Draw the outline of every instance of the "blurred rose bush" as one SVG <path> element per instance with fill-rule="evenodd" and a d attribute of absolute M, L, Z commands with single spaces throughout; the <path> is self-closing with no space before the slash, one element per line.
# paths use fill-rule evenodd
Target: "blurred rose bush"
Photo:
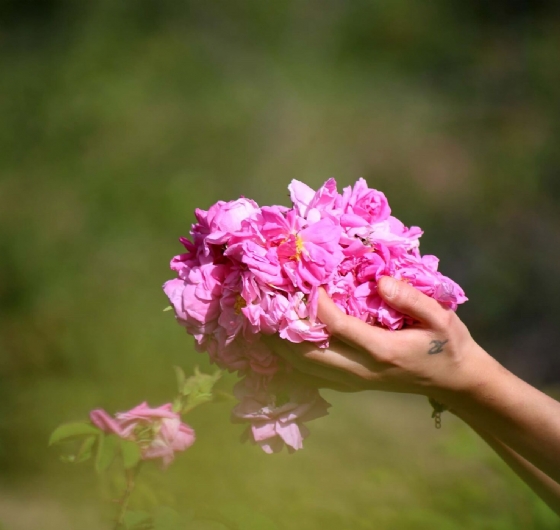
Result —
<path fill-rule="evenodd" d="M 114 418 L 102 409 L 93 410 L 89 415 L 92 423 L 106 433 L 112 433 L 123 439 L 137 443 L 140 449 L 142 459 L 147 460 L 162 458 L 163 467 L 167 467 L 173 460 L 176 452 L 184 451 L 195 442 L 195 431 L 188 425 L 182 422 L 179 414 L 173 411 L 171 403 L 155 408 L 150 408 L 145 402 L 127 412 L 117 413 Z"/>
<path fill-rule="evenodd" d="M 212 400 L 214 396 L 214 386 L 221 375 L 219 371 L 211 375 L 202 373 L 196 368 L 193 376 L 187 378 L 182 369 L 176 368 L 179 392 L 174 402 L 152 408 L 145 402 L 125 412 L 118 412 L 113 416 L 101 408 L 90 411 L 90 422 L 65 423 L 56 428 L 50 439 L 50 445 L 61 444 L 73 450 L 63 455 L 62 459 L 67 462 L 80 463 L 94 458 L 96 471 L 101 474 L 112 472 L 114 476 L 124 476 L 125 486 L 117 502 L 119 507 L 114 519 L 114 530 L 127 529 L 139 529 L 169 530 L 185 528 L 183 517 L 169 508 L 159 506 L 153 514 L 129 510 L 129 500 L 135 488 L 137 477 L 144 461 L 160 460 L 163 470 L 172 463 L 177 453 L 184 451 L 195 442 L 195 432 L 189 425 L 183 422 L 181 416 L 188 413 L 196 407 Z"/>

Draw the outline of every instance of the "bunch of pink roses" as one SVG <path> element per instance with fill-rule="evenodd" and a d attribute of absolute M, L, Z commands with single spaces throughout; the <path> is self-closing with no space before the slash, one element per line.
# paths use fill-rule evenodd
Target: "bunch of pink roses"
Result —
<path fill-rule="evenodd" d="M 178 320 L 194 337 L 199 351 L 206 351 L 217 365 L 245 376 L 235 391 L 242 402 L 232 410 L 235 420 L 250 422 L 248 435 L 267 452 L 279 451 L 285 443 L 292 450 L 299 449 L 307 432 L 302 421 L 325 415 L 328 405 L 315 390 L 298 385 L 289 379 L 290 367 L 266 347 L 260 336 L 278 333 L 283 338 L 293 342 L 312 341 L 323 347 L 328 345 L 329 335 L 325 327 L 317 318 L 318 289 L 322 286 L 342 310 L 367 322 L 395 330 L 412 323 L 409 318 L 386 305 L 376 292 L 377 280 L 386 275 L 405 281 L 454 310 L 466 300 L 463 290 L 454 282 L 437 271 L 438 259 L 434 256 L 421 256 L 419 249 L 420 227 L 407 228 L 393 216 L 384 193 L 370 188 L 362 178 L 338 194 L 335 180 L 330 179 L 316 191 L 294 179 L 289 186 L 292 208 L 280 206 L 259 207 L 254 201 L 244 198 L 228 202 L 219 201 L 207 211 L 196 209 L 196 221 L 191 230 L 192 240 L 180 238 L 187 252 L 174 257 L 170 266 L 179 276 L 163 284 Z"/>

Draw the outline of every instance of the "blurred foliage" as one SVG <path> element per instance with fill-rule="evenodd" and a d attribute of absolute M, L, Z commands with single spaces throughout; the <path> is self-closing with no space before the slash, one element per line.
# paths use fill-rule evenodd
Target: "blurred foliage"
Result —
<path fill-rule="evenodd" d="M 0 0 L 0 475 L 10 489 L 44 507 L 48 493 L 81 508 L 72 517 L 86 517 L 93 486 L 78 475 L 61 469 L 45 448 L 49 432 L 60 422 L 84 419 L 91 408 L 126 409 L 145 399 L 156 406 L 172 396 L 172 365 L 191 367 L 204 362 L 168 312 L 160 285 L 171 276 L 167 260 L 181 250 L 176 238 L 188 232 L 195 208 L 245 195 L 262 204 L 287 203 L 286 185 L 295 177 L 315 187 L 333 175 L 343 187 L 362 177 L 386 193 L 397 217 L 425 228 L 422 251 L 440 256 L 442 271 L 463 285 L 471 301 L 459 311 L 475 337 L 506 365 L 534 384 L 554 384 L 560 380 L 560 327 L 560 125 L 560 10 L 556 2 L 542 0 L 326 1 L 202 0 Z M 238 429 L 227 422 L 228 403 L 192 416 L 199 441 L 167 476 L 182 499 L 191 503 L 248 505 L 287 528 L 425 528 L 556 529 L 554 517 L 458 425 L 468 440 L 444 433 L 445 452 L 438 451 L 425 403 L 417 406 L 426 416 L 417 420 L 414 405 L 396 406 L 386 396 L 334 397 L 333 415 L 313 426 L 313 435 L 302 455 L 267 457 L 237 442 Z M 395 406 L 398 419 L 370 411 Z M 8 520 L 11 508 L 0 501 L 0 519 Z M 16 528 L 35 528 L 23 518 Z M 473 455 L 460 453 L 475 443 Z"/>

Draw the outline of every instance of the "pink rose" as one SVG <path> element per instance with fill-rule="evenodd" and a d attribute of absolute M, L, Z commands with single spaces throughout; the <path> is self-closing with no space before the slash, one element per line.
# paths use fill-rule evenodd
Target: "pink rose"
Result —
<path fill-rule="evenodd" d="M 294 179 L 288 187 L 293 204 L 295 209 L 301 217 L 307 220 L 311 223 L 315 223 L 325 216 L 333 215 L 341 202 L 341 196 L 337 191 L 337 187 L 335 179 L 331 178 L 324 183 L 317 191 L 312 190 L 309 186 L 299 181 Z"/>
<path fill-rule="evenodd" d="M 173 461 L 176 452 L 184 451 L 195 442 L 195 432 L 189 425 L 182 423 L 179 414 L 172 411 L 172 405 L 168 404 L 155 408 L 150 408 L 145 402 L 128 411 L 116 413 L 114 418 L 102 409 L 91 410 L 90 417 L 92 423 L 103 431 L 137 443 L 141 451 L 142 459 L 147 460 L 161 458 L 164 469 Z"/>
<path fill-rule="evenodd" d="M 305 293 L 310 293 L 313 288 L 329 282 L 344 257 L 339 242 L 341 234 L 341 228 L 337 223 L 329 218 L 325 218 L 298 231 L 292 231 L 285 234 L 285 238 L 278 247 L 278 257 L 286 276 L 292 281 L 293 286 Z M 295 211 L 288 212 L 288 221 L 291 221 L 290 213 L 295 215 Z M 289 224 L 297 225 L 295 220 Z"/>
<path fill-rule="evenodd" d="M 250 422 L 246 435 L 267 453 L 279 452 L 285 444 L 290 452 L 301 449 L 303 440 L 309 433 L 303 422 L 312 420 L 327 415 L 327 410 L 330 406 L 319 394 L 317 390 L 292 384 L 285 388 L 277 395 L 264 391 L 253 378 L 246 378 L 238 383 L 234 389 L 235 395 L 241 402 L 232 410 L 232 420 L 237 423 Z"/>
<path fill-rule="evenodd" d="M 318 343 L 322 346 L 327 345 L 329 336 L 327 331 L 325 325 L 316 320 L 316 312 L 318 301 L 318 291 L 314 290 L 309 296 L 309 301 L 305 300 L 303 293 L 299 292 L 288 296 L 289 303 L 288 308 L 282 316 L 280 321 L 279 334 L 280 337 L 295 343 L 306 341 Z"/>
<path fill-rule="evenodd" d="M 206 242 L 211 244 L 220 245 L 228 242 L 229 238 L 234 234 L 241 230 L 242 222 L 261 210 L 254 201 L 243 198 L 229 202 L 219 201 L 208 209 L 206 220 L 209 226 L 210 233 L 206 238 Z"/>
<path fill-rule="evenodd" d="M 228 370 L 230 372 L 238 372 L 242 373 L 246 371 L 249 365 L 245 350 L 246 350 L 244 341 L 236 340 L 226 345 L 225 335 L 225 331 L 219 329 L 212 338 L 205 343 L 200 351 L 206 351 L 212 362 L 216 363 L 220 368 Z"/>
<path fill-rule="evenodd" d="M 346 214 L 350 214 L 363 219 L 367 224 L 371 225 L 386 220 L 389 216 L 391 211 L 389 205 L 385 196 L 382 192 L 369 188 L 366 181 L 361 177 L 355 184 L 353 188 L 348 187 L 344 189 L 343 196 L 343 206 Z"/>
<path fill-rule="evenodd" d="M 413 256 L 404 256 L 401 260 L 397 261 L 398 265 L 396 277 L 404 280 L 413 285 L 422 292 L 428 296 L 432 297 L 453 310 L 456 310 L 458 305 L 464 303 L 467 299 L 464 292 L 461 287 L 449 278 L 437 271 L 439 261 L 437 257 L 430 255 L 426 255 L 421 257 Z"/>
<path fill-rule="evenodd" d="M 210 263 L 199 266 L 192 267 L 183 279 L 175 279 L 167 281 L 163 287 L 165 293 L 168 297 L 173 307 L 177 319 L 195 338 L 199 344 L 205 340 L 205 336 L 213 332 L 216 328 L 220 312 L 220 299 L 223 289 L 223 284 L 230 270 L 227 264 L 215 265 Z"/>

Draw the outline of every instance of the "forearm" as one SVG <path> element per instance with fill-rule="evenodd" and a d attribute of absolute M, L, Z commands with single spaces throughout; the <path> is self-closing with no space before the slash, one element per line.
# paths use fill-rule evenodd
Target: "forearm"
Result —
<path fill-rule="evenodd" d="M 320 291 L 318 316 L 334 338 L 328 348 L 320 349 L 310 343 L 286 347 L 278 344 L 278 349 L 290 363 L 303 373 L 333 382 L 351 389 L 368 389 L 425 394 L 453 410 L 477 419 L 477 427 L 493 436 L 555 481 L 560 484 L 560 403 L 524 382 L 508 371 L 476 344 L 465 326 L 456 315 L 410 285 L 385 277 L 378 282 L 378 292 L 388 305 L 414 319 L 418 323 L 396 332 L 384 330 L 342 312 L 324 291 Z"/>
<path fill-rule="evenodd" d="M 560 484 L 560 403 L 518 378 L 481 350 L 473 354 L 473 368 L 477 371 L 473 380 L 479 379 L 478 383 L 466 393 L 454 395 L 449 393 L 443 401 L 460 416 L 476 419 L 476 430 L 486 432 L 532 464 Z"/>
<path fill-rule="evenodd" d="M 532 464 L 513 450 L 494 435 L 480 428 L 476 419 L 465 414 L 456 414 L 462 419 L 491 447 L 518 476 L 553 510 L 560 516 L 560 484 Z"/>

